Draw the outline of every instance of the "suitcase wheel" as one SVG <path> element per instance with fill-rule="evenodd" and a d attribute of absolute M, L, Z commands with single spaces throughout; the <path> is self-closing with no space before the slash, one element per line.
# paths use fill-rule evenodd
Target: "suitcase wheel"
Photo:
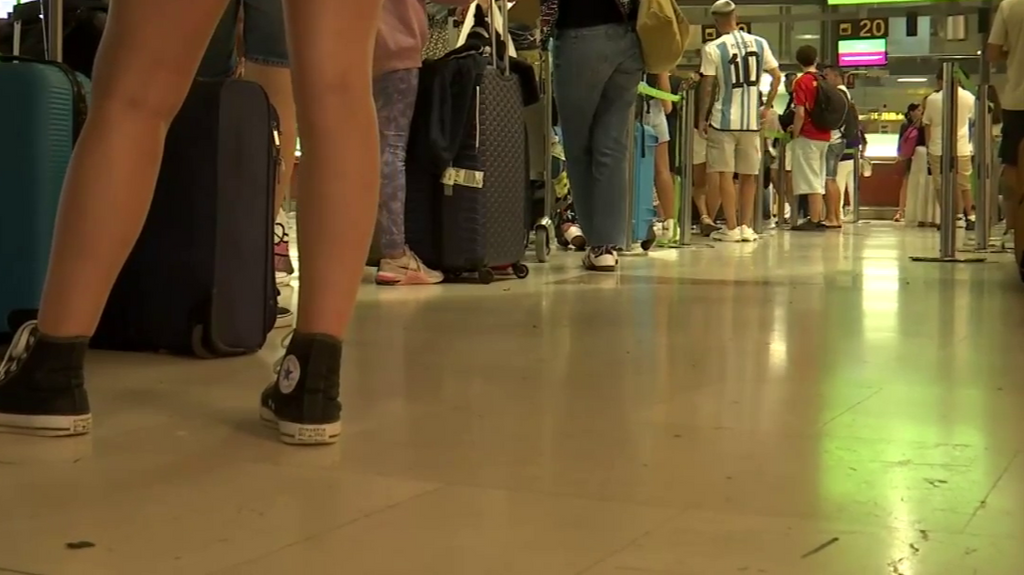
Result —
<path fill-rule="evenodd" d="M 520 263 L 516 263 L 512 265 L 512 269 L 515 276 L 520 279 L 525 279 L 529 274 L 529 268 L 527 265 Z"/>
<path fill-rule="evenodd" d="M 486 285 L 492 283 L 495 278 L 495 273 L 493 269 L 487 268 L 483 268 L 478 271 L 478 281 L 482 284 Z"/>
<path fill-rule="evenodd" d="M 209 351 L 206 346 L 206 342 L 204 326 L 200 324 L 197 324 L 193 326 L 191 337 L 191 349 L 194 355 L 201 359 L 215 359 L 217 356 Z"/>

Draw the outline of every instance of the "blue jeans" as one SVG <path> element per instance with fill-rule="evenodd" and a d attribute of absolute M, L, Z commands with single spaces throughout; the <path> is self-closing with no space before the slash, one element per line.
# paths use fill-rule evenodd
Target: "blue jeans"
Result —
<path fill-rule="evenodd" d="M 231 0 L 223 17 L 215 30 L 197 73 L 198 78 L 214 79 L 227 78 L 236 67 L 236 56 L 259 65 L 278 67 L 287 67 L 289 63 L 282 0 Z M 244 13 L 243 41 L 245 53 L 235 55 L 238 16 L 240 12 Z"/>
<path fill-rule="evenodd" d="M 638 36 L 630 24 L 613 24 L 587 28 L 557 31 L 553 48 L 554 70 L 554 90 L 563 133 L 566 163 L 576 211 L 582 228 L 592 246 L 626 246 L 625 225 L 628 178 L 629 129 L 633 121 L 632 111 L 644 69 Z"/>

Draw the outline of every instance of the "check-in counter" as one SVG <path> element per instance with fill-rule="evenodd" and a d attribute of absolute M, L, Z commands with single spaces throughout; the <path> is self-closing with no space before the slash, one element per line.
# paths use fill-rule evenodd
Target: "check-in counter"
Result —
<path fill-rule="evenodd" d="M 860 219 L 891 219 L 898 208 L 900 191 L 903 178 L 904 167 L 897 161 L 898 133 L 866 133 L 868 143 L 865 156 L 872 164 L 872 175 L 868 178 L 862 178 L 860 182 Z"/>

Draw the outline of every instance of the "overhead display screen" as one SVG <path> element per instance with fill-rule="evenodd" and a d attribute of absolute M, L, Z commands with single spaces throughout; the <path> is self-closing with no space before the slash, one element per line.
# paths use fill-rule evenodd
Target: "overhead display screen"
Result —
<path fill-rule="evenodd" d="M 873 39 L 854 39 L 838 41 L 838 64 L 842 67 L 873 67 L 884 66 L 888 64 L 887 51 L 887 40 L 883 37 Z"/>
<path fill-rule="evenodd" d="M 916 2 L 920 3 L 925 2 L 931 3 L 940 2 L 945 2 L 956 1 L 954 0 L 828 0 L 828 5 L 853 5 L 876 4 L 884 4 L 905 3 Z"/>

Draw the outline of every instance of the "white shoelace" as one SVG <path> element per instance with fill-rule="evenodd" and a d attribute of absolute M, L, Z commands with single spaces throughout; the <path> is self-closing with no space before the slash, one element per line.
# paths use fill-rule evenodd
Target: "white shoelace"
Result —
<path fill-rule="evenodd" d="M 17 370 L 26 356 L 28 351 L 36 336 L 37 321 L 30 321 L 22 326 L 16 333 L 0 364 L 0 380 L 1 380 Z"/>
<path fill-rule="evenodd" d="M 283 349 L 281 356 L 273 363 L 273 371 L 275 375 L 279 374 L 282 365 L 287 354 L 287 349 L 296 330 L 292 329 L 280 339 L 280 345 Z"/>

